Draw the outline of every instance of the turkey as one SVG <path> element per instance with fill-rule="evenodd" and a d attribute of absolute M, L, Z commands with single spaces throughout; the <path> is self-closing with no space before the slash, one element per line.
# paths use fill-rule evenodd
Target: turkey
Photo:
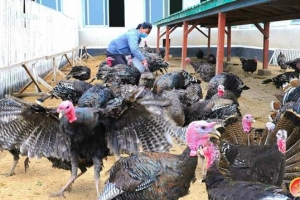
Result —
<path fill-rule="evenodd" d="M 212 65 L 216 64 L 216 59 L 215 55 L 212 54 L 208 54 L 206 58 L 207 63 L 214 64 Z"/>
<path fill-rule="evenodd" d="M 188 56 L 185 60 L 185 62 L 191 65 L 197 74 L 197 72 L 199 72 L 200 65 L 206 62 L 202 61 L 193 62 Z"/>
<path fill-rule="evenodd" d="M 141 75 L 140 71 L 135 67 L 133 67 L 123 64 L 118 64 L 112 67 L 111 66 L 111 61 L 109 61 L 113 58 L 108 57 L 105 62 L 100 63 L 99 68 L 96 75 L 97 79 L 104 80 L 102 81 L 106 82 L 106 79 L 112 76 L 119 76 L 123 84 L 129 84 L 138 85 L 139 80 Z"/>
<path fill-rule="evenodd" d="M 83 81 L 77 80 L 61 80 L 63 81 L 59 81 L 57 85 L 55 85 L 52 91 L 48 92 L 48 94 L 44 95 L 41 97 L 37 99 L 37 103 L 42 104 L 46 99 L 55 97 L 56 98 L 60 98 L 64 101 L 65 100 L 69 100 L 73 102 L 73 104 L 77 104 L 79 99 L 85 91 L 92 87 L 93 85 L 89 83 Z"/>
<path fill-rule="evenodd" d="M 202 49 L 198 48 L 197 52 L 195 53 L 197 54 L 195 54 L 198 59 L 203 59 L 204 55 L 204 53 Z"/>
<path fill-rule="evenodd" d="M 51 126 L 54 125 L 58 125 L 58 116 L 55 112 L 55 110 L 45 108 L 37 104 L 32 104 L 13 97 L 7 97 L 0 100 L 0 140 L 0 149 L 9 151 L 14 157 L 14 164 L 9 175 L 13 175 L 15 167 L 19 158 L 19 154 L 38 158 L 42 156 L 49 157 L 56 157 L 61 156 L 62 159 L 66 159 L 67 150 L 66 147 L 69 141 L 65 140 L 65 137 L 58 132 L 58 126 Z M 43 149 L 36 148 L 30 145 L 32 143 L 39 143 L 45 139 L 49 141 L 44 144 L 50 143 L 54 144 L 51 147 L 47 146 Z M 25 159 L 25 170 L 28 166 L 28 158 Z M 35 114 L 34 118 L 30 118 L 31 114 Z M 45 135 L 40 135 L 41 131 L 45 133 Z M 55 150 L 59 148 L 59 152 Z"/>
<path fill-rule="evenodd" d="M 201 100 L 189 106 L 184 109 L 185 117 L 185 125 L 186 125 L 196 120 L 220 119 L 225 119 L 230 116 L 235 115 L 233 116 L 240 115 L 240 112 L 236 104 L 233 104 L 232 100 L 224 99 L 218 99 L 212 100 L 208 99 L 210 100 Z"/>
<path fill-rule="evenodd" d="M 295 70 L 295 72 L 298 72 L 299 74 L 300 70 L 300 58 L 296 58 L 296 59 L 288 61 L 285 63 L 287 65 Z"/>
<path fill-rule="evenodd" d="M 244 130 L 245 128 L 239 120 L 233 117 L 226 119 L 223 127 L 215 128 L 221 133 L 220 142 L 220 149 L 222 149 L 222 153 L 220 163 L 219 162 L 220 169 L 224 174 L 234 180 L 253 181 L 279 186 L 286 187 L 289 185 L 290 181 L 299 176 L 300 172 L 297 164 L 300 160 L 298 153 L 300 149 L 299 142 L 300 137 L 299 130 L 299 125 L 300 119 L 297 113 L 292 108 L 284 113 L 276 124 L 276 125 L 270 122 L 266 123 L 266 128 L 256 132 L 251 130 L 250 126 L 246 127 L 250 132 L 250 136 L 248 137 Z"/>
<path fill-rule="evenodd" d="M 205 182 L 209 200 L 239 199 L 251 200 L 264 199 L 283 199 L 290 200 L 294 199 L 292 195 L 287 191 L 280 187 L 272 185 L 249 181 L 233 181 L 227 178 L 223 175 L 219 169 L 218 163 L 220 159 L 220 152 L 217 146 L 212 143 L 208 143 L 204 148 L 203 153 L 207 160 L 207 169 L 206 180 Z"/>
<path fill-rule="evenodd" d="M 223 85 L 226 91 L 227 90 L 231 91 L 237 96 L 235 97 L 239 98 L 244 89 L 245 90 L 251 89 L 243 83 L 243 82 L 236 74 L 232 73 L 223 72 L 223 73 L 218 74 L 211 79 L 208 84 L 207 89 L 207 93 L 205 99 L 210 99 L 213 95 L 217 93 L 217 89 L 219 85 Z"/>
<path fill-rule="evenodd" d="M 194 83 L 201 83 L 201 81 L 197 79 L 192 76 L 187 72 L 183 70 L 176 72 L 172 72 L 164 74 L 154 81 L 153 92 L 157 93 L 158 94 L 162 93 L 162 91 L 166 90 L 170 90 L 174 88 L 177 89 L 185 89 L 189 84 Z"/>
<path fill-rule="evenodd" d="M 213 65 L 204 61 L 192 62 L 190 58 L 186 58 L 185 61 L 190 64 L 191 64 L 195 71 L 195 72 L 199 72 L 200 77 L 204 82 L 208 82 L 212 79 L 211 78 L 215 76 L 215 72 L 216 70 L 215 65 Z"/>
<path fill-rule="evenodd" d="M 144 44 L 143 50 L 150 53 L 155 53 L 155 51 L 147 45 L 147 41 L 145 39 Z"/>
<path fill-rule="evenodd" d="M 273 84 L 277 87 L 275 88 L 280 88 L 285 83 L 289 83 L 290 79 L 295 78 L 299 78 L 299 72 L 295 72 L 297 71 L 293 72 L 285 72 L 274 77 L 270 79 L 265 79 L 267 80 L 262 81 L 262 84 L 267 84 L 273 82 Z"/>
<path fill-rule="evenodd" d="M 176 200 L 188 194 L 188 191 L 191 183 L 195 178 L 195 171 L 197 164 L 198 157 L 196 156 L 197 144 L 194 140 L 200 135 L 204 138 L 209 138 L 209 134 L 212 130 L 214 123 L 208 123 L 205 121 L 199 121 L 191 123 L 186 132 L 187 143 L 188 147 L 179 155 L 175 155 L 168 153 L 146 152 L 141 152 L 119 159 L 110 170 L 110 175 L 98 200 L 124 199 L 129 200 L 158 200 L 156 199 L 165 200 Z"/>
<path fill-rule="evenodd" d="M 257 69 L 257 58 L 255 55 L 254 59 L 248 59 L 241 57 L 240 60 L 242 64 L 242 68 L 245 73 L 245 76 L 248 76 L 249 71 L 252 75 L 254 78 L 254 74 L 253 74 Z"/>
<path fill-rule="evenodd" d="M 90 107 L 101 108 L 105 107 L 108 102 L 113 99 L 117 97 L 116 96 L 111 89 L 101 84 L 95 84 L 94 86 L 90 88 L 82 94 L 78 101 L 78 107 Z"/>
<path fill-rule="evenodd" d="M 3 121 L 0 125 L 0 142 L 1 148 L 7 150 L 16 149 L 20 151 L 22 155 L 26 155 L 30 158 L 35 157 L 39 158 L 42 157 L 53 158 L 52 162 L 59 161 L 59 167 L 66 169 L 71 168 L 71 178 L 62 189 L 50 196 L 63 196 L 65 190 L 67 190 L 75 180 L 85 172 L 87 167 L 94 165 L 96 189 L 98 194 L 99 173 L 102 168 L 102 159 L 106 157 L 110 151 L 115 155 L 119 155 L 123 153 L 133 153 L 141 150 L 148 151 L 167 152 L 172 146 L 172 138 L 181 143 L 185 143 L 184 128 L 176 126 L 173 122 L 159 115 L 152 114 L 143 106 L 134 101 L 141 91 L 140 88 L 127 99 L 115 104 L 108 105 L 104 108 L 78 107 L 74 109 L 72 102 L 68 101 L 63 101 L 56 110 L 50 109 L 11 97 L 2 99 L 0 105 L 5 105 L 0 107 L 0 116 L 4 116 Z M 57 117 L 57 112 L 61 113 L 62 119 Z M 77 168 L 81 169 L 81 173 L 77 175 Z"/>
<path fill-rule="evenodd" d="M 65 78 L 68 80 L 68 79 L 73 78 L 83 81 L 84 81 L 89 79 L 91 75 L 91 71 L 89 67 L 85 66 L 73 66 L 71 70 L 66 76 Z"/>
<path fill-rule="evenodd" d="M 236 104 L 238 107 L 239 105 L 237 98 L 233 92 L 229 90 L 225 90 L 225 89 L 224 85 L 219 85 L 217 91 L 218 92 L 211 97 L 212 100 L 217 99 L 219 98 L 232 100 L 233 104 Z"/>
<path fill-rule="evenodd" d="M 174 90 L 178 95 L 183 108 L 186 108 L 191 105 L 197 102 L 203 98 L 203 94 L 202 89 L 200 84 L 196 83 L 192 83 L 188 85 L 186 89 L 178 89 Z"/>
<path fill-rule="evenodd" d="M 279 67 L 280 65 L 281 71 L 285 72 L 288 66 L 286 63 L 286 56 L 280 51 L 278 56 L 277 57 L 277 63 Z"/>
<path fill-rule="evenodd" d="M 169 66 L 169 63 L 165 61 L 164 60 L 159 54 L 153 52 L 153 53 L 148 52 L 146 51 L 142 51 L 143 55 L 144 55 L 146 60 L 147 60 L 148 66 L 148 70 L 149 68 L 150 72 L 154 72 L 159 71 L 163 74 L 165 71 L 166 73 Z"/>
<path fill-rule="evenodd" d="M 285 166 L 285 146 L 287 134 L 286 130 L 279 130 L 276 135 L 277 137 L 277 142 L 273 145 L 264 145 L 256 146 L 254 149 L 253 146 L 245 146 L 241 145 L 233 144 L 229 142 L 224 142 L 222 146 L 222 152 L 225 156 L 229 163 L 230 176 L 233 180 L 250 181 L 259 182 L 279 186 L 281 186 L 283 178 Z"/>

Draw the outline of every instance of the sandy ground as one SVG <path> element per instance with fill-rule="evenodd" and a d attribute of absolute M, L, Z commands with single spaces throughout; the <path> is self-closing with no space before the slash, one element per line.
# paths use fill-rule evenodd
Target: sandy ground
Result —
<path fill-rule="evenodd" d="M 8 177 L 3 175 L 9 171 L 13 161 L 11 154 L 6 151 L 0 152 L 0 199 L 5 200 L 27 199 L 34 200 L 39 200 L 50 199 L 49 194 L 58 190 L 66 183 L 70 176 L 70 171 L 56 169 L 51 167 L 51 163 L 44 159 L 31 159 L 29 170 L 25 174 L 23 162 L 25 158 L 22 157 L 15 171 L 16 175 Z M 264 123 L 268 121 L 267 116 L 269 113 L 269 104 L 271 100 L 275 100 L 274 94 L 278 91 L 272 83 L 265 85 L 261 84 L 262 79 L 250 77 L 245 77 L 241 68 L 238 58 L 233 58 L 232 61 L 234 64 L 230 71 L 239 75 L 243 80 L 245 84 L 252 89 L 243 92 L 239 100 L 242 114 L 250 113 L 254 115 L 256 120 L 255 127 L 263 127 Z M 87 172 L 74 183 L 71 192 L 65 192 L 66 199 L 78 200 L 87 199 L 96 199 L 96 195 L 95 186 L 93 178 L 93 168 L 89 168 Z M 190 186 L 190 194 L 180 199 L 182 200 L 203 200 L 207 199 L 205 184 L 197 181 Z M 110 157 L 104 163 L 104 169 L 101 173 L 101 178 L 100 191 L 107 177 L 106 171 L 115 163 L 115 157 Z M 92 70 L 95 73 L 97 69 L 96 66 L 105 58 L 101 57 L 95 57 L 96 60 L 89 59 L 84 61 Z M 169 71 L 181 69 L 179 57 L 170 59 L 170 67 Z M 281 73 L 278 66 L 268 66 L 272 73 L 271 77 Z M 47 100 L 43 105 L 50 106 L 57 106 L 60 100 Z M 171 153 L 181 153 L 184 147 L 174 147 Z M 57 82 L 52 81 L 52 74 L 47 78 L 47 82 L 54 86 Z M 197 78 L 197 76 L 191 66 L 187 66 L 187 71 L 194 74 Z M 206 82 L 200 83 L 205 94 L 206 92 Z M 32 92 L 34 87 L 30 86 L 25 92 Z M 70 68 L 66 66 L 62 72 L 67 73 Z M 37 97 L 25 98 L 30 101 L 34 101 Z M 259 64 L 258 69 L 262 68 L 261 62 Z M 197 175 L 201 171 L 197 168 Z M 44 87 L 42 91 L 47 91 Z"/>

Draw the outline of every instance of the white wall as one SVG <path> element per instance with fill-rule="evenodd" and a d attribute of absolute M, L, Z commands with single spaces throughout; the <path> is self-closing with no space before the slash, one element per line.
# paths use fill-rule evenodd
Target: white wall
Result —
<path fill-rule="evenodd" d="M 82 1 L 80 0 L 63 0 L 62 3 L 62 13 L 78 21 L 78 26 L 80 29 L 83 25 L 83 23 L 82 16 L 83 16 Z"/>
<path fill-rule="evenodd" d="M 124 0 L 125 6 L 125 26 L 127 29 L 130 28 L 136 28 L 137 25 L 145 21 L 145 14 L 143 11 L 145 10 L 144 5 L 144 1 L 142 0 Z"/>
<path fill-rule="evenodd" d="M 192 6 L 200 3 L 200 0 L 183 0 L 183 9 L 185 9 Z"/>

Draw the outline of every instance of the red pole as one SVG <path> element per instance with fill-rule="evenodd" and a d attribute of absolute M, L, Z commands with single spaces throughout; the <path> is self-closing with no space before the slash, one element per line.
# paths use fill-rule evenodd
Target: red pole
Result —
<path fill-rule="evenodd" d="M 226 18 L 226 14 L 224 13 L 219 13 L 218 16 L 218 33 L 217 50 L 217 57 L 216 74 L 222 73 L 223 71 L 223 67 L 224 49 L 225 30 Z"/>
<path fill-rule="evenodd" d="M 263 69 L 267 69 L 268 67 L 268 59 L 269 43 L 269 34 L 270 26 L 270 22 L 265 22 L 264 25 L 264 35 L 263 50 Z"/>
<path fill-rule="evenodd" d="M 208 36 L 207 49 L 207 55 L 210 54 L 210 47 L 211 33 L 211 28 L 208 28 Z"/>
<path fill-rule="evenodd" d="M 185 60 L 187 56 L 187 42 L 188 32 L 187 34 L 188 28 L 188 23 L 189 22 L 185 21 L 183 23 L 183 37 L 182 52 L 182 56 L 181 65 L 183 70 L 186 70 L 186 64 Z"/>
<path fill-rule="evenodd" d="M 170 49 L 169 35 L 170 27 L 168 26 L 166 26 L 166 35 L 165 50 L 166 48 L 165 55 L 166 53 L 165 57 L 165 61 L 169 61 L 169 47 Z"/>
<path fill-rule="evenodd" d="M 231 26 L 228 26 L 227 29 L 228 29 L 227 32 L 227 61 L 231 61 Z"/>
<path fill-rule="evenodd" d="M 159 47 L 160 33 L 160 27 L 157 27 L 157 35 L 156 48 L 156 53 L 159 53 Z"/>

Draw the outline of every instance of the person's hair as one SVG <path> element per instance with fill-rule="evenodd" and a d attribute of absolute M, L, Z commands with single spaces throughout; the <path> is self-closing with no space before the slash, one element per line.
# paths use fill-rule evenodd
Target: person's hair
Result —
<path fill-rule="evenodd" d="M 144 23 L 138 24 L 139 25 L 135 28 L 138 29 L 140 29 L 142 27 L 144 29 L 148 28 L 151 32 L 152 26 L 152 24 L 147 22 L 142 22 Z"/>

